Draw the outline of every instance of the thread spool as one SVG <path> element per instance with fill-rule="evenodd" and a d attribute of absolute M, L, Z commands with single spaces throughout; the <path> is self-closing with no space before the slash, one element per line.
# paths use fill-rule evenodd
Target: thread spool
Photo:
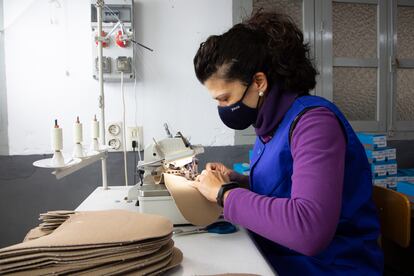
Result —
<path fill-rule="evenodd" d="M 64 165 L 64 158 L 62 154 L 61 150 L 63 150 L 63 132 L 62 128 L 59 127 L 58 122 L 59 121 L 55 120 L 55 123 L 51 133 L 52 139 L 52 149 L 54 152 L 51 162 L 53 166 L 60 166 Z"/>
<path fill-rule="evenodd" d="M 81 122 L 80 124 L 79 117 L 77 117 L 76 123 L 75 121 L 73 128 L 74 132 L 74 143 L 82 143 L 83 139 L 83 127 Z"/>
<path fill-rule="evenodd" d="M 55 151 L 61 151 L 63 148 L 63 132 L 62 128 L 59 127 L 57 120 L 55 120 L 55 124 L 52 130 L 52 150 Z"/>
<path fill-rule="evenodd" d="M 92 121 L 91 127 L 92 139 L 98 139 L 99 137 L 99 122 L 97 121 L 96 114 L 94 118 Z"/>

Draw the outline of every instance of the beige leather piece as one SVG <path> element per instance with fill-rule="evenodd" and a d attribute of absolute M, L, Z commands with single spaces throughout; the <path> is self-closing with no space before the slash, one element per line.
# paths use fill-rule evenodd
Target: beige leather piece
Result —
<path fill-rule="evenodd" d="M 0 259 L 4 253 L 23 249 L 45 247 L 61 247 L 82 246 L 86 245 L 97 246 L 116 244 L 126 244 L 153 238 L 162 237 L 171 233 L 173 225 L 169 220 L 161 216 L 150 215 L 122 210 L 108 210 L 106 211 L 99 211 L 79 212 L 72 215 L 59 227 L 50 234 L 45 236 L 8 247 L 0 249 Z"/>
<path fill-rule="evenodd" d="M 109 250 L 115 248 L 115 249 L 122 245 L 123 247 L 130 246 L 139 249 L 160 243 L 160 242 L 170 240 L 172 236 L 172 232 L 170 234 L 164 237 L 153 239 L 149 239 L 142 241 L 132 243 L 124 244 L 114 243 L 110 244 L 90 245 L 83 246 L 81 245 L 77 246 L 63 247 L 65 246 L 52 247 L 27 248 L 0 253 L 0 260 L 4 260 L 6 258 L 24 256 L 31 254 L 41 254 L 45 253 L 49 254 L 70 255 L 75 255 L 82 250 L 94 250 L 98 251 L 103 250 Z"/>
<path fill-rule="evenodd" d="M 138 267 L 135 265 L 127 266 L 129 267 L 119 270 L 118 270 L 112 273 L 104 274 L 107 276 L 122 275 L 147 275 L 151 273 L 156 273 L 156 275 L 159 275 L 159 271 L 163 269 L 165 267 L 171 262 L 172 258 L 172 254 L 171 254 L 167 256 L 167 257 L 160 261 L 144 267 Z"/>
<path fill-rule="evenodd" d="M 0 272 L 9 270 L 17 268 L 21 269 L 52 265 L 61 265 L 75 263 L 80 264 L 84 262 L 93 263 L 96 261 L 100 262 L 109 256 L 114 257 L 118 256 L 122 259 L 126 258 L 132 254 L 136 257 L 140 256 L 144 256 L 152 253 L 158 250 L 163 246 L 172 241 L 167 241 L 167 242 L 158 246 L 154 246 L 147 248 L 144 250 L 138 250 L 134 248 L 127 248 L 126 250 L 122 247 L 109 251 L 76 256 L 66 257 L 63 258 L 54 256 L 42 257 L 33 258 L 28 260 L 22 260 L 0 265 Z"/>
<path fill-rule="evenodd" d="M 21 255 L 13 257 L 4 258 L 0 260 L 0 265 L 5 264 L 27 261 L 32 260 L 38 260 L 44 258 L 55 261 L 63 261 L 74 260 L 89 257 L 89 258 L 101 256 L 118 252 L 118 253 L 132 251 L 146 252 L 163 246 L 169 242 L 171 238 L 170 234 L 167 238 L 163 238 L 158 241 L 154 241 L 149 243 L 139 244 L 133 244 L 120 247 L 112 247 L 101 249 L 86 249 L 65 251 L 62 248 L 62 251 L 48 252 Z"/>
<path fill-rule="evenodd" d="M 178 248 L 174 248 L 173 251 L 171 260 L 166 266 L 159 270 L 155 273 L 147 273 L 149 274 L 144 273 L 143 275 L 159 275 L 159 274 L 176 267 L 181 264 L 181 263 L 183 259 L 183 254 Z"/>
<path fill-rule="evenodd" d="M 23 241 L 23 242 L 39 238 L 40 237 L 50 234 L 53 230 L 48 231 L 44 230 L 39 227 L 38 227 L 31 229 L 26 235 Z"/>
<path fill-rule="evenodd" d="M 99 211 L 81 212 L 73 214 L 69 211 L 42 213 L 43 226 L 53 226 L 59 223 L 59 227 L 49 234 L 39 227 L 31 230 L 27 235 L 24 242 L 0 250 L 0 274 L 11 273 L 18 275 L 71 274 L 100 275 L 124 275 L 129 272 L 135 275 L 147 275 L 151 273 L 157 273 L 178 265 L 182 260 L 182 254 L 179 250 L 174 248 L 174 243 L 171 239 L 172 235 L 172 223 L 164 217 L 120 210 L 110 210 L 108 211 Z M 69 216 L 66 220 L 55 218 L 59 216 Z"/>
<path fill-rule="evenodd" d="M 148 255 L 142 256 L 135 256 L 131 253 L 126 259 L 121 259 L 114 257 L 111 259 L 107 258 L 107 261 L 98 263 L 96 262 L 92 262 L 80 264 L 69 264 L 56 266 L 52 266 L 36 269 L 34 269 L 18 272 L 15 275 L 21 276 L 26 275 L 35 275 L 56 274 L 69 273 L 79 275 L 103 275 L 107 273 L 101 273 L 101 268 L 105 267 L 109 269 L 109 271 L 116 271 L 116 269 L 120 267 L 121 264 L 134 264 L 142 267 L 154 263 L 158 262 L 170 256 L 173 249 L 173 243 L 172 241 L 165 245 L 159 249 L 155 252 Z"/>
<path fill-rule="evenodd" d="M 131 271 L 135 271 L 141 273 L 137 275 L 144 275 L 146 271 L 152 272 L 157 271 L 168 265 L 171 261 L 176 248 L 172 247 L 167 250 L 163 250 L 161 253 L 155 254 L 150 258 L 144 261 L 138 260 L 131 260 L 114 264 L 107 265 L 95 268 L 76 273 L 78 275 L 124 275 Z"/>
<path fill-rule="evenodd" d="M 183 258 L 182 252 L 177 248 L 174 248 L 172 254 L 169 259 L 169 260 L 158 263 L 151 266 L 146 267 L 142 269 L 138 269 L 138 270 L 132 266 L 132 267 L 125 271 L 125 270 L 121 272 L 114 274 L 110 274 L 113 275 L 132 275 L 136 276 L 141 275 L 160 275 L 160 274 L 177 266 L 182 262 Z"/>
<path fill-rule="evenodd" d="M 39 218 L 39 219 L 46 222 L 63 222 L 70 216 L 63 218 L 55 217 L 51 216 L 53 217 L 49 217 Z"/>
<path fill-rule="evenodd" d="M 58 216 L 62 216 L 69 215 L 75 213 L 75 211 L 71 210 L 55 210 L 53 211 L 49 211 L 46 213 L 42 213 L 40 214 L 41 218 L 43 216 L 53 216 L 51 215 Z"/>
<path fill-rule="evenodd" d="M 46 271 L 48 268 L 57 267 L 56 269 L 58 270 L 62 268 L 70 267 L 74 268 L 83 267 L 88 267 L 100 265 L 108 263 L 140 257 L 148 254 L 141 252 L 129 252 L 125 253 L 114 253 L 110 255 L 101 256 L 96 258 L 88 259 L 82 259 L 77 261 L 58 263 L 54 261 L 47 260 L 43 262 L 39 263 L 30 264 L 24 265 L 20 265 L 10 268 L 0 270 L 0 273 L 9 273 L 19 271 L 30 271 L 39 269 L 37 268 L 42 268 Z"/>
<path fill-rule="evenodd" d="M 199 226 L 206 226 L 216 221 L 222 212 L 222 209 L 216 203 L 208 201 L 196 188 L 191 185 L 192 182 L 183 177 L 170 174 L 163 174 L 164 180 L 166 186 L 173 198 L 177 206 L 184 218 L 192 224 Z"/>

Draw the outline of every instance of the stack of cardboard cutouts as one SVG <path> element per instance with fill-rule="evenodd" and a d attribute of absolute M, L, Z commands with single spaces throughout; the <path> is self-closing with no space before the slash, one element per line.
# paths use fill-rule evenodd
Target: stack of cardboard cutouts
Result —
<path fill-rule="evenodd" d="M 180 264 L 183 258 L 180 250 L 174 247 L 172 239 L 172 223 L 164 217 L 120 210 L 109 210 L 107 211 L 95 211 L 81 212 L 61 211 L 49 212 L 40 216 L 43 222 L 37 227 L 29 232 L 25 238 L 24 242 L 0 249 L 0 274 L 27 275 L 73 274 L 80 275 L 122 275 L 126 274 L 141 275 L 152 275 L 161 273 Z"/>

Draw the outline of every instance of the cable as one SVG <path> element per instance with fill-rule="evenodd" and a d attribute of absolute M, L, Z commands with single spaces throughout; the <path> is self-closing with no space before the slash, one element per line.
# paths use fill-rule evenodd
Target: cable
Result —
<path fill-rule="evenodd" d="M 148 50 L 152 52 L 155 51 L 153 49 L 146 46 L 141 43 L 138 42 L 132 39 L 130 39 L 132 42 Z"/>
<path fill-rule="evenodd" d="M 134 120 L 135 126 L 138 126 L 137 119 L 137 109 L 138 111 L 137 104 L 137 98 L 136 87 L 137 79 L 137 75 L 135 67 L 135 61 L 132 67 L 134 74 L 134 84 L 133 88 L 134 96 L 134 106 L 135 104 Z"/>
<path fill-rule="evenodd" d="M 134 64 L 132 67 L 134 72 L 135 78 L 134 83 L 134 87 L 133 91 L 134 93 L 135 111 L 135 126 L 138 126 L 137 121 L 137 95 L 136 91 L 137 75 L 135 65 L 135 61 Z M 142 161 L 142 159 L 140 145 L 142 145 L 140 137 L 140 135 L 137 136 L 138 140 L 138 146 L 137 144 L 138 152 L 139 161 Z M 136 169 L 137 164 L 135 161 L 135 167 Z"/>
<path fill-rule="evenodd" d="M 134 80 L 134 86 L 133 90 L 134 94 L 135 110 L 135 119 L 134 117 L 135 126 L 138 126 L 137 121 L 137 95 L 136 91 L 137 77 L 136 64 L 135 59 L 132 67 L 134 74 L 135 79 Z M 142 156 L 141 151 L 139 145 L 142 145 L 140 137 L 140 135 L 138 135 L 138 144 L 137 149 L 139 160 L 140 161 L 142 161 Z M 112 14 L 116 16 L 119 21 L 120 22 L 121 22 L 112 9 L 105 5 L 105 8 L 111 12 Z M 138 48 L 134 42 L 132 45 L 135 53 L 138 49 Z M 116 43 L 115 39 L 111 36 L 108 38 L 114 43 Z M 122 90 L 123 92 L 123 77 L 121 77 L 121 82 Z M 139 45 L 145 48 L 148 48 L 148 50 L 153 51 L 153 50 L 143 45 Z M 124 131 L 125 129 L 125 114 L 124 115 Z M 137 167 L 137 163 L 135 163 L 134 167 Z M 135 42 L 135 41 L 131 39 L 131 41 Z M 123 75 L 123 72 L 121 72 L 121 75 Z M 125 141 L 123 145 L 126 145 Z M 135 35 L 134 33 L 134 37 L 135 39 Z M 124 97 L 123 100 L 124 102 Z M 125 102 L 124 105 L 125 107 Z M 126 136 L 125 134 L 124 137 Z M 125 113 L 125 109 L 124 112 Z"/>
<path fill-rule="evenodd" d="M 138 126 L 137 117 L 137 112 L 138 108 L 137 101 L 137 94 L 136 90 L 137 78 L 136 61 L 137 60 L 134 60 L 132 68 L 133 70 L 135 79 L 134 80 L 134 85 L 133 89 L 134 95 L 134 101 L 135 109 L 134 120 L 136 128 Z M 140 135 L 138 135 L 138 142 L 137 149 L 139 160 L 140 161 L 142 161 L 142 157 L 141 152 L 140 145 L 144 145 L 143 144 L 140 138 Z M 137 59 L 138 51 L 138 50 L 135 44 L 132 44 L 134 53 L 134 55 Z M 137 168 L 137 163 L 135 163 L 135 168 Z M 134 40 L 135 38 L 135 32 L 134 35 Z"/>
<path fill-rule="evenodd" d="M 125 181 L 125 185 L 128 186 L 128 180 L 127 161 L 127 156 L 126 145 L 127 147 L 126 140 L 126 121 L 125 116 L 126 118 L 125 106 L 125 102 L 124 83 L 124 74 L 125 73 L 121 72 L 121 91 L 122 99 L 123 123 L 123 142 L 124 148 L 123 146 L 124 160 L 124 165 Z"/>
<path fill-rule="evenodd" d="M 136 156 L 135 147 L 134 142 L 132 148 L 133 148 L 134 162 L 134 166 L 137 166 L 136 165 Z M 135 167 L 134 170 L 134 186 L 136 183 L 136 174 L 137 174 L 136 172 L 137 168 Z"/>

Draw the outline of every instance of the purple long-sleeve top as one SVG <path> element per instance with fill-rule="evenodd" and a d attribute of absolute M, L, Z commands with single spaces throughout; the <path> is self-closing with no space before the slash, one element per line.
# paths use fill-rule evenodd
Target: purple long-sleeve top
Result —
<path fill-rule="evenodd" d="M 263 196 L 246 189 L 240 188 L 230 190 L 224 204 L 224 215 L 225 219 L 242 226 L 260 235 L 281 245 L 294 250 L 305 255 L 316 255 L 329 245 L 334 235 L 339 219 L 341 208 L 342 191 L 344 175 L 345 151 L 346 145 L 345 136 L 340 124 L 335 115 L 329 109 L 320 107 L 307 111 L 299 120 L 293 132 L 291 140 L 291 151 L 293 159 L 293 168 L 291 198 L 282 198 Z"/>

